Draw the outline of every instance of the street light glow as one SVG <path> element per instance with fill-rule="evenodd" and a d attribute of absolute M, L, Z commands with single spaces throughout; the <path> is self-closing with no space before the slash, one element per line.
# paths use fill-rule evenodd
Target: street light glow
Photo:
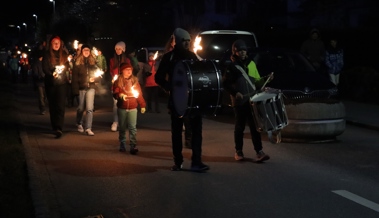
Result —
<path fill-rule="evenodd" d="M 27 24 L 25 23 L 22 24 L 25 26 L 25 32 L 27 32 Z"/>
<path fill-rule="evenodd" d="M 35 14 L 33 14 L 33 18 L 34 16 L 36 20 L 36 25 L 38 22 L 38 16 Z"/>
<path fill-rule="evenodd" d="M 53 12 L 55 15 L 55 0 L 48 0 L 53 3 Z"/>

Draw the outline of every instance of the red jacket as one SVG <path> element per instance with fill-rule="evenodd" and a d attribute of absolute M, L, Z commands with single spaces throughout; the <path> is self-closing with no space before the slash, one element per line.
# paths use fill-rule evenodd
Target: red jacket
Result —
<path fill-rule="evenodd" d="M 141 87 L 136 76 L 131 76 L 131 78 L 127 79 L 125 79 L 120 76 L 113 84 L 112 91 L 113 89 L 113 96 L 117 101 L 117 106 L 118 108 L 127 109 L 134 109 L 138 107 L 138 105 L 142 108 L 146 108 L 146 103 L 144 99 L 142 94 Z M 133 87 L 133 89 L 139 93 L 138 97 L 137 98 L 133 95 L 132 91 L 132 87 Z M 120 96 L 122 95 L 126 95 L 128 96 L 126 100 L 125 100 Z M 123 80 L 124 81 L 119 81 L 119 80 Z"/>
<path fill-rule="evenodd" d="M 154 60 L 149 60 L 148 63 L 149 64 L 151 68 L 151 72 L 152 74 L 150 76 L 146 77 L 145 86 L 145 87 L 149 87 L 158 86 L 158 85 L 155 81 L 156 67 L 155 69 L 156 61 Z"/>
<path fill-rule="evenodd" d="M 116 55 L 116 53 L 113 58 L 110 59 L 110 66 L 109 70 L 111 75 L 112 80 L 114 76 L 120 74 L 120 67 L 121 63 L 131 63 L 129 58 L 127 57 L 126 57 L 125 53 L 124 53 L 120 55 Z"/>

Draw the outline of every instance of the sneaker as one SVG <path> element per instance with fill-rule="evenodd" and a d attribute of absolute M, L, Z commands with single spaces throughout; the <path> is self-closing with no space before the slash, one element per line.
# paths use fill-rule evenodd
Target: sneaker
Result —
<path fill-rule="evenodd" d="M 84 131 L 84 129 L 82 125 L 81 124 L 77 124 L 77 128 L 78 132 L 83 133 Z"/>
<path fill-rule="evenodd" d="M 118 123 L 117 122 L 113 122 L 111 126 L 111 131 L 116 132 L 117 131 Z"/>
<path fill-rule="evenodd" d="M 126 152 L 126 143 L 125 142 L 121 142 L 120 145 L 119 151 L 122 152 Z"/>
<path fill-rule="evenodd" d="M 130 154 L 135 155 L 137 154 L 139 150 L 138 149 L 137 147 L 133 146 L 131 146 L 130 150 Z"/>
<path fill-rule="evenodd" d="M 203 164 L 205 163 L 200 162 L 200 164 L 192 164 L 190 170 L 196 172 L 202 172 L 210 169 L 208 165 Z"/>
<path fill-rule="evenodd" d="M 235 160 L 240 161 L 244 159 L 244 155 L 242 151 L 243 150 L 237 150 L 234 157 L 235 157 Z"/>
<path fill-rule="evenodd" d="M 90 136 L 94 136 L 95 135 L 92 131 L 91 129 L 86 129 L 85 133 L 86 131 L 86 135 Z"/>
<path fill-rule="evenodd" d="M 173 165 L 171 168 L 171 171 L 181 171 L 182 169 L 182 165 L 175 165 L 177 164 Z"/>
<path fill-rule="evenodd" d="M 265 154 L 262 150 L 258 152 L 256 156 L 257 156 L 256 162 L 259 163 L 270 159 L 269 155 Z"/>

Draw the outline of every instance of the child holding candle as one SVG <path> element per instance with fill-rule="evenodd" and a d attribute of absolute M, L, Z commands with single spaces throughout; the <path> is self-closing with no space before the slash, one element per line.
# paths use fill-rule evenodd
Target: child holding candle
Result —
<path fill-rule="evenodd" d="M 122 63 L 120 66 L 121 73 L 118 77 L 114 82 L 112 87 L 114 100 L 117 100 L 117 110 L 119 130 L 119 139 L 120 145 L 119 152 L 126 152 L 126 127 L 129 131 L 130 154 L 137 154 L 138 150 L 137 145 L 137 140 L 136 138 L 137 130 L 136 126 L 137 122 L 137 110 L 138 104 L 141 108 L 141 114 L 145 113 L 146 109 L 146 104 L 142 94 L 141 87 L 138 81 L 138 78 L 132 74 L 133 68 L 130 63 Z"/>

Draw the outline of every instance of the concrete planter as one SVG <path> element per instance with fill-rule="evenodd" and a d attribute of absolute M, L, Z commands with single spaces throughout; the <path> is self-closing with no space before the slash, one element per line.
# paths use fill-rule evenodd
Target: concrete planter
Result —
<path fill-rule="evenodd" d="M 318 142 L 336 140 L 337 136 L 342 134 L 346 127 L 346 123 L 345 119 L 346 113 L 344 104 L 341 102 L 336 103 L 311 103 L 291 104 L 285 105 L 288 118 L 288 124 L 281 132 L 283 142 L 292 142 L 296 141 L 305 142 Z"/>

